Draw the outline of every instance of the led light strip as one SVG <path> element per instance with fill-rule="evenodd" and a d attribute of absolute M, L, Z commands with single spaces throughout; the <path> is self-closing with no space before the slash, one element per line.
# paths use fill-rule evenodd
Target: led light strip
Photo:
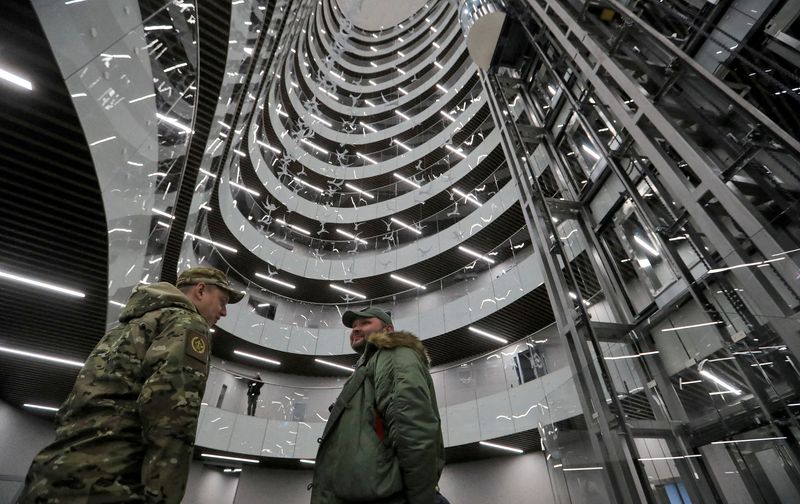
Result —
<path fill-rule="evenodd" d="M 473 332 L 480 335 L 494 340 L 504 344 L 508 343 L 507 339 L 497 336 L 469 325 L 468 329 Z"/>
<path fill-rule="evenodd" d="M 419 235 L 423 234 L 422 233 L 421 231 L 416 228 L 405 223 L 391 216 L 390 220 L 395 223 Z"/>
<path fill-rule="evenodd" d="M 345 288 L 332 283 L 328 285 L 330 285 L 331 289 L 332 288 L 348 294 L 352 295 L 361 299 L 365 299 L 368 297 L 362 294 Z"/>
<path fill-rule="evenodd" d="M 7 272 L 0 270 L 0 278 L 3 278 L 28 285 L 64 294 L 75 297 L 84 298 L 85 294 L 79 291 L 59 286 L 54 284 Z"/>
<path fill-rule="evenodd" d="M 477 252 L 462 246 L 458 246 L 459 250 L 479 259 L 485 260 L 486 261 L 491 264 L 495 264 L 494 260 Z"/>
<path fill-rule="evenodd" d="M 287 223 L 287 222 L 281 219 L 276 218 L 275 221 L 281 224 L 289 227 L 294 230 L 298 231 L 304 234 L 309 235 L 311 234 L 310 231 L 295 225 Z"/>
<path fill-rule="evenodd" d="M 343 365 L 338 364 L 324 360 L 323 359 L 315 358 L 315 362 L 340 369 L 348 371 L 352 373 L 355 370 L 351 368 Z"/>
<path fill-rule="evenodd" d="M 82 368 L 85 362 L 81 362 L 37 353 L 0 346 L 0 352 L 34 359 Z"/>
<path fill-rule="evenodd" d="M 353 185 L 348 183 L 343 184 L 348 188 L 361 194 L 371 199 L 374 199 L 374 196 L 367 192 L 361 189 L 360 189 Z"/>
<path fill-rule="evenodd" d="M 230 252 L 237 253 L 237 249 L 211 240 L 185 231 L 184 235 L 196 240 L 198 240 L 212 245 L 219 248 L 230 251 Z"/>
<path fill-rule="evenodd" d="M 295 288 L 295 285 L 274 278 L 260 273 L 255 273 L 256 276 L 265 280 L 293 289 Z"/>
<path fill-rule="evenodd" d="M 390 274 L 390 277 L 401 282 L 403 282 L 416 288 L 423 289 L 421 290 L 426 290 L 425 286 L 404 278 L 398 275 L 392 274 Z"/>
<path fill-rule="evenodd" d="M 351 239 L 364 244 L 368 244 L 368 242 L 360 238 L 358 238 L 354 235 L 346 231 L 337 228 L 338 233 Z"/>
<path fill-rule="evenodd" d="M 274 360 L 252 354 L 238 350 L 234 350 L 234 354 L 265 362 L 270 364 L 277 365 L 282 365 L 279 361 Z"/>

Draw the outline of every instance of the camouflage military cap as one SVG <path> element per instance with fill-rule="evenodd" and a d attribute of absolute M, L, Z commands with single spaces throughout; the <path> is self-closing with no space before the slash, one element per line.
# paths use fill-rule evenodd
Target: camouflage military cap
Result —
<path fill-rule="evenodd" d="M 175 286 L 178 288 L 203 282 L 208 285 L 214 285 L 222 289 L 228 293 L 229 297 L 229 303 L 233 304 L 238 302 L 244 297 L 244 293 L 233 288 L 223 272 L 213 267 L 193 267 L 182 272 L 179 276 Z"/>

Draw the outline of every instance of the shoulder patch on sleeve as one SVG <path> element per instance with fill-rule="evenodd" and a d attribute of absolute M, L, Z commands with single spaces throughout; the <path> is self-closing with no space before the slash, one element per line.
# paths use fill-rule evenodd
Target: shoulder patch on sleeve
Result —
<path fill-rule="evenodd" d="M 191 359 L 186 363 L 194 367 L 198 367 L 197 364 L 204 370 L 209 358 L 210 348 L 207 336 L 199 332 L 191 331 L 187 333 L 185 344 L 185 353 Z"/>

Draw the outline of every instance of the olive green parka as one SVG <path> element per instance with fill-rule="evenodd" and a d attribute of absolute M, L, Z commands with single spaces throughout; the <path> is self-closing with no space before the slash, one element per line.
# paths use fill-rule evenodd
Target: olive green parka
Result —
<path fill-rule="evenodd" d="M 407 332 L 381 333 L 369 335 L 367 346 L 354 372 L 334 404 L 320 442 L 312 489 L 311 504 L 342 504 L 355 503 L 394 504 L 434 504 L 436 486 L 444 464 L 444 450 L 439 413 L 432 381 L 428 369 L 429 361 L 423 345 L 417 337 Z"/>

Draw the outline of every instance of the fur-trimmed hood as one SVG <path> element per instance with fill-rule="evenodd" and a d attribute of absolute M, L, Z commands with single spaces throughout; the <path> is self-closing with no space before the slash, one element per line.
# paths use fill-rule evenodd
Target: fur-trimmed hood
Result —
<path fill-rule="evenodd" d="M 413 349 L 420 357 L 426 365 L 430 366 L 430 359 L 426 350 L 420 339 L 411 333 L 404 331 L 396 332 L 380 332 L 374 333 L 368 336 L 368 341 L 378 347 L 390 349 L 400 347 L 407 347 Z"/>

